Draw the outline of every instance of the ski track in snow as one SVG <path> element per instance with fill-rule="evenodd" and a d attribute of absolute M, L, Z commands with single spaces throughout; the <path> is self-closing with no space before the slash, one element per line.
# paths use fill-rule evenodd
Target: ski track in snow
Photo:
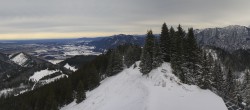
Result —
<path fill-rule="evenodd" d="M 60 109 L 63 110 L 227 110 L 226 106 L 221 98 L 208 90 L 202 90 L 196 86 L 183 84 L 179 83 L 179 79 L 172 74 L 171 69 L 169 63 L 164 63 L 163 66 L 156 69 L 151 72 L 148 77 L 142 75 L 139 71 L 138 67 L 134 69 L 131 67 L 114 76 L 107 78 L 101 82 L 101 85 L 95 89 L 91 91 L 87 92 L 87 98 L 82 102 L 78 104 L 74 102 Z M 139 63 L 137 61 L 137 66 Z"/>

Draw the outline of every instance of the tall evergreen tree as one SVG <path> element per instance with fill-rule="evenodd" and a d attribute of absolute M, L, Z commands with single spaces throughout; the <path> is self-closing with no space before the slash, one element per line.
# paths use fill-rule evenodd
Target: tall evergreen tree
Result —
<path fill-rule="evenodd" d="M 200 82 L 201 80 L 200 85 L 201 83 L 200 87 L 203 89 L 210 89 L 211 87 L 210 74 L 209 76 L 210 72 L 210 68 L 208 62 L 209 64 L 208 59 L 206 54 L 205 51 L 203 55 L 202 70 L 201 78 Z"/>
<path fill-rule="evenodd" d="M 83 101 L 86 97 L 85 91 L 84 90 L 84 86 L 82 82 L 83 81 L 79 81 L 78 86 L 77 84 L 76 97 L 76 103 L 79 103 Z"/>
<path fill-rule="evenodd" d="M 214 82 L 213 86 L 219 93 L 225 93 L 226 92 L 225 87 L 226 89 L 225 81 L 221 67 L 219 63 L 220 62 L 215 62 L 215 66 L 213 70 L 214 79 L 213 83 Z M 223 95 L 225 94 L 221 94 Z"/>
<path fill-rule="evenodd" d="M 182 28 L 180 24 L 177 29 L 176 36 L 175 45 L 175 49 L 176 53 L 174 57 L 175 57 L 175 67 L 173 72 L 178 76 L 183 83 L 187 82 L 186 81 L 185 74 L 186 74 L 183 67 L 185 60 L 184 61 L 183 50 L 183 42 L 185 34 L 184 30 Z"/>
<path fill-rule="evenodd" d="M 137 46 L 129 46 L 124 56 L 124 62 L 127 67 L 128 67 L 132 66 L 135 62 L 140 60 L 141 52 L 141 47 Z"/>
<path fill-rule="evenodd" d="M 141 57 L 140 70 L 144 75 L 149 73 L 152 69 L 153 57 L 155 40 L 155 36 L 153 34 L 152 30 L 149 30 L 146 37 L 145 44 L 143 48 L 142 56 Z"/>
<path fill-rule="evenodd" d="M 90 65 L 86 65 L 88 69 L 86 72 L 88 73 L 88 89 L 91 90 L 98 86 L 100 83 L 100 75 L 99 75 L 97 70 L 94 64 L 88 64 Z"/>
<path fill-rule="evenodd" d="M 152 68 L 154 69 L 160 66 L 161 66 L 161 65 L 163 62 L 163 57 L 164 57 L 162 53 L 161 49 L 157 40 L 156 38 L 155 40 L 154 51 L 153 55 L 153 59 Z"/>
<path fill-rule="evenodd" d="M 248 69 L 245 74 L 245 77 L 243 83 L 245 86 L 245 97 L 244 97 L 246 104 L 247 109 L 250 109 L 250 72 Z"/>
<path fill-rule="evenodd" d="M 175 70 L 177 70 L 177 59 L 178 61 L 177 57 L 178 59 L 177 54 L 177 42 L 176 44 L 177 40 L 176 33 L 173 27 L 172 28 L 171 26 L 169 35 L 171 39 L 171 44 L 170 42 L 171 47 L 170 45 L 171 48 L 170 49 L 171 53 L 170 58 L 171 66 L 173 70 L 173 75 L 174 73 L 177 77 L 179 75 L 176 73 L 179 73 Z"/>
<path fill-rule="evenodd" d="M 63 98 L 64 102 L 63 104 L 67 104 L 73 101 L 73 94 L 72 83 L 70 78 L 65 78 L 62 80 L 62 84 L 63 86 L 59 88 L 62 90 L 63 90 L 65 91 L 61 94 L 63 94 Z"/>
<path fill-rule="evenodd" d="M 170 42 L 169 46 L 170 44 L 170 61 L 173 62 L 174 61 L 172 57 L 176 54 L 176 44 L 175 46 L 176 42 L 176 36 L 174 28 L 171 26 L 169 34 Z"/>
<path fill-rule="evenodd" d="M 165 22 L 162 26 L 162 28 L 160 38 L 160 48 L 161 48 L 164 59 L 162 59 L 166 62 L 170 62 L 170 44 L 171 40 L 169 36 L 169 31 L 167 26 Z"/>
<path fill-rule="evenodd" d="M 201 67 L 200 59 L 201 61 L 201 52 L 197 44 L 196 40 L 194 36 L 193 28 L 189 28 L 188 31 L 186 43 L 185 48 L 187 50 L 183 51 L 187 53 L 183 54 L 185 55 L 186 63 L 186 65 L 185 65 L 188 70 L 187 71 L 187 76 L 186 74 L 187 79 L 187 83 L 190 84 L 197 84 L 197 80 L 196 78 L 200 73 L 201 69 L 200 65 Z"/>
<path fill-rule="evenodd" d="M 214 74 L 213 76 L 214 66 L 215 65 L 214 62 L 213 58 L 211 54 L 210 52 L 207 57 L 209 58 L 207 58 L 208 64 L 207 62 L 209 70 L 209 75 L 208 73 L 209 77 L 210 87 L 212 87 L 212 86 L 214 83 Z M 213 88 L 209 88 L 211 89 Z"/>
<path fill-rule="evenodd" d="M 48 92 L 46 99 L 45 106 L 44 104 L 44 109 L 49 110 L 58 110 L 57 104 L 55 99 L 55 95 L 52 89 L 50 88 L 52 87 L 49 87 Z"/>
<path fill-rule="evenodd" d="M 237 99 L 236 92 L 235 91 L 236 89 L 235 88 L 236 84 L 234 83 L 236 83 L 232 72 L 229 68 L 226 81 L 227 87 L 227 89 L 226 96 L 230 97 L 232 99 Z"/>
<path fill-rule="evenodd" d="M 106 73 L 107 73 L 108 76 L 111 76 L 116 74 L 122 71 L 123 69 L 123 57 L 119 52 L 117 49 L 114 49 L 111 53 L 110 58 L 109 56 L 109 61 Z"/>

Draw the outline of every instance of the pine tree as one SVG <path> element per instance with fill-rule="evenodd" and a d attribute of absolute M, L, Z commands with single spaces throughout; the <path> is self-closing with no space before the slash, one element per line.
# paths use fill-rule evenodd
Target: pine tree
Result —
<path fill-rule="evenodd" d="M 140 66 L 140 71 L 144 74 L 142 75 L 147 75 L 152 69 L 152 64 L 153 62 L 151 58 L 149 53 L 147 52 L 144 53 L 145 50 L 143 50 L 143 54 L 141 58 L 141 62 L 139 66 Z"/>
<path fill-rule="evenodd" d="M 226 81 L 227 87 L 227 89 L 226 96 L 230 97 L 232 99 L 236 99 L 237 95 L 236 97 L 235 89 L 235 85 L 236 86 L 233 74 L 231 70 L 229 68 Z"/>
<path fill-rule="evenodd" d="M 85 91 L 84 90 L 84 86 L 82 82 L 83 81 L 79 81 L 78 86 L 77 84 L 76 97 L 76 103 L 79 103 L 83 101 L 86 97 Z"/>
<path fill-rule="evenodd" d="M 170 44 L 170 60 L 172 63 L 172 58 L 176 53 L 176 49 L 175 51 L 176 47 L 176 44 L 175 46 L 176 42 L 176 36 L 174 28 L 171 26 L 169 34 L 170 42 L 169 46 Z"/>
<path fill-rule="evenodd" d="M 206 54 L 204 51 L 203 58 L 202 69 L 201 82 L 200 81 L 201 86 L 199 86 L 203 89 L 210 89 L 211 85 L 210 84 L 210 77 L 209 73 L 210 73 L 209 69 L 210 69 L 208 62 L 208 59 Z"/>
<path fill-rule="evenodd" d="M 244 97 L 245 100 L 247 109 L 250 109 L 250 72 L 248 69 L 245 74 L 245 77 L 243 83 L 245 86 L 245 99 Z"/>
<path fill-rule="evenodd" d="M 141 47 L 137 46 L 129 46 L 125 54 L 124 58 L 124 62 L 127 67 L 128 67 L 132 66 L 135 62 L 140 60 L 141 52 Z"/>
<path fill-rule="evenodd" d="M 64 78 L 62 81 L 62 87 L 59 89 L 64 90 L 63 95 L 63 101 L 64 99 L 63 104 L 67 104 L 73 101 L 73 92 L 71 78 Z"/>
<path fill-rule="evenodd" d="M 44 109 L 49 110 L 58 110 L 57 105 L 55 99 L 55 95 L 51 87 L 49 87 L 47 92 L 46 103 L 45 101 Z"/>
<path fill-rule="evenodd" d="M 123 69 L 123 57 L 119 52 L 117 49 L 114 53 L 113 67 L 113 73 L 116 74 L 122 71 Z"/>
<path fill-rule="evenodd" d="M 171 40 L 169 36 L 169 31 L 167 26 L 165 22 L 162 26 L 162 28 L 160 38 L 160 47 L 162 51 L 164 59 L 163 57 L 163 60 L 166 62 L 170 62 L 170 44 Z"/>
<path fill-rule="evenodd" d="M 213 86 L 219 93 L 225 93 L 226 92 L 225 88 L 226 88 L 225 84 L 225 80 L 224 79 L 222 70 L 220 65 L 219 62 L 215 62 L 215 66 L 213 70 L 214 79 L 213 83 L 214 82 Z M 221 94 L 223 95 L 225 94 Z"/>
<path fill-rule="evenodd" d="M 160 66 L 161 66 L 161 65 L 163 62 L 163 55 L 161 49 L 157 40 L 156 38 L 155 40 L 154 51 L 153 55 L 153 59 L 152 68 L 154 69 Z"/>
<path fill-rule="evenodd" d="M 142 56 L 141 57 L 140 70 L 144 75 L 149 73 L 152 69 L 153 57 L 154 43 L 155 45 L 154 41 L 155 43 L 155 38 L 153 34 L 152 30 L 149 30 L 147 34 L 145 44 L 143 48 Z"/>
<path fill-rule="evenodd" d="M 87 64 L 88 72 L 87 70 L 88 76 L 88 89 L 91 90 L 98 86 L 100 83 L 100 75 L 98 73 L 96 68 L 94 64 L 89 64 L 88 66 Z"/>
<path fill-rule="evenodd" d="M 181 26 L 179 25 L 177 29 L 178 29 L 176 33 L 176 39 L 175 46 L 176 44 L 175 49 L 176 53 L 174 57 L 175 57 L 175 62 L 176 64 L 174 69 L 174 73 L 177 74 L 177 75 L 184 84 L 186 82 L 185 73 L 186 75 L 184 68 L 183 69 L 185 61 L 184 59 L 183 50 L 183 42 L 185 34 L 185 33 Z"/>
<path fill-rule="evenodd" d="M 210 87 L 212 87 L 212 86 L 214 83 L 214 74 L 213 76 L 214 66 L 215 65 L 214 62 L 213 58 L 210 52 L 207 57 L 209 58 L 207 58 L 208 64 L 207 62 L 209 70 L 209 74 L 207 75 L 209 75 L 209 79 Z M 209 88 L 211 89 L 213 88 Z"/>
<path fill-rule="evenodd" d="M 122 56 L 117 49 L 116 49 L 112 51 L 110 57 L 109 56 L 109 61 L 106 73 L 107 73 L 108 76 L 112 76 L 122 71 L 123 69 L 123 58 Z"/>
<path fill-rule="evenodd" d="M 186 61 L 185 63 L 186 63 L 185 65 L 187 69 L 187 76 L 186 74 L 187 79 L 187 83 L 190 84 L 197 84 L 196 78 L 200 73 L 201 67 L 200 69 L 201 63 L 200 64 L 201 57 L 201 53 L 199 48 L 196 42 L 196 40 L 194 36 L 193 28 L 189 28 L 188 31 L 186 43 L 185 48 L 187 50 L 183 51 L 187 53 L 184 53 Z"/>
<path fill-rule="evenodd" d="M 176 69 L 177 71 L 177 50 L 176 52 L 177 48 L 176 40 L 177 42 L 176 35 L 175 31 L 173 27 L 172 28 L 171 26 L 169 35 L 171 39 L 171 44 L 170 42 L 171 47 L 170 45 L 171 48 L 170 49 L 171 53 L 170 57 L 171 67 L 173 70 L 173 75 L 174 73 L 177 77 L 178 75 Z"/>

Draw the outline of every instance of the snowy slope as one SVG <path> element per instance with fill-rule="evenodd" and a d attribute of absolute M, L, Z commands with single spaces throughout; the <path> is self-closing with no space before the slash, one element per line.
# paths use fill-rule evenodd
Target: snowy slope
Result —
<path fill-rule="evenodd" d="M 46 70 L 42 70 L 34 73 L 29 79 L 30 80 L 36 82 L 43 78 L 43 77 L 53 74 L 57 72 L 59 72 L 59 70 L 52 70 L 44 69 Z"/>
<path fill-rule="evenodd" d="M 95 89 L 87 93 L 87 99 L 78 105 L 74 102 L 60 109 L 63 110 L 227 110 L 226 106 L 221 98 L 208 90 L 202 90 L 195 86 L 191 86 L 179 83 L 179 79 L 174 76 L 171 72 L 170 63 L 164 63 L 162 67 L 152 71 L 149 75 L 149 77 L 144 76 L 139 72 L 139 68 L 132 69 L 132 67 L 127 69 L 115 76 L 108 78 L 101 82 L 101 85 Z"/>
<path fill-rule="evenodd" d="M 21 53 L 17 55 L 11 59 L 12 61 L 21 66 L 25 67 L 25 64 L 28 59 L 26 55 L 22 53 Z"/>

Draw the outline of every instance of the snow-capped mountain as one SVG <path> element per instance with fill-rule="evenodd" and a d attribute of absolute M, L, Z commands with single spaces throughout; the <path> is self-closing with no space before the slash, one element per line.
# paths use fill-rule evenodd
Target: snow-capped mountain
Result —
<path fill-rule="evenodd" d="M 207 46 L 213 46 L 218 47 L 224 49 L 228 51 L 232 51 L 240 49 L 250 49 L 250 28 L 243 26 L 235 25 L 231 25 L 223 28 L 209 28 L 201 30 L 196 30 L 196 34 L 197 40 L 200 45 Z"/>
<path fill-rule="evenodd" d="M 192 85 L 188 85 L 180 83 L 180 80 L 173 74 L 169 63 L 164 63 L 162 66 L 154 70 L 153 69 L 147 78 L 147 76 L 143 76 L 138 67 L 131 66 L 130 68 L 126 69 L 120 73 L 115 76 L 110 77 L 101 82 L 101 85 L 95 89 L 91 91 L 87 92 L 87 98 L 82 102 L 78 104 L 74 102 L 60 109 L 63 110 L 227 110 L 226 106 L 221 98 L 212 92 L 208 90 L 203 90 L 196 86 Z M 139 63 L 137 61 L 137 66 Z"/>

